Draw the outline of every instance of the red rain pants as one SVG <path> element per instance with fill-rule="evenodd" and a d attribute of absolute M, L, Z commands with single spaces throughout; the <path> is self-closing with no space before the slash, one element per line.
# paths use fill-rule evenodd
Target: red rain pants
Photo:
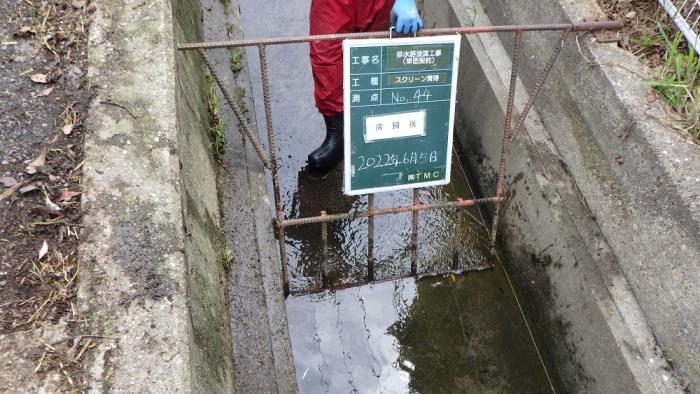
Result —
<path fill-rule="evenodd" d="M 310 35 L 375 31 L 388 30 L 390 25 L 390 13 L 395 0 L 312 0 L 310 15 Z M 317 108 L 323 115 L 330 116 L 343 111 L 343 57 L 341 41 L 329 40 L 314 42 L 310 43 L 310 57 L 315 87 L 314 95 Z"/>

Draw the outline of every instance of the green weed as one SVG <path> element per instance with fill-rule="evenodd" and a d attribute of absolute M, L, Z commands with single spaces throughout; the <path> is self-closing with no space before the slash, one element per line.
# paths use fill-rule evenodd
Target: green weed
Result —
<path fill-rule="evenodd" d="M 248 112 L 244 99 L 246 94 L 245 89 L 237 85 L 236 90 L 237 100 L 239 108 L 242 114 Z"/>
<path fill-rule="evenodd" d="M 209 129 L 212 139 L 212 149 L 216 158 L 220 158 L 223 153 L 225 145 L 225 124 L 221 119 L 219 115 L 219 98 L 216 92 L 216 88 L 212 78 L 208 76 L 208 103 L 210 118 L 210 124 Z"/>
<path fill-rule="evenodd" d="M 238 73 L 239 72 L 243 69 L 243 61 L 241 53 L 239 49 L 237 48 L 231 48 L 230 51 L 230 55 L 231 69 L 234 74 Z"/>
<path fill-rule="evenodd" d="M 669 37 L 661 23 L 657 23 L 666 51 L 663 68 L 658 79 L 646 82 L 651 86 L 658 90 L 667 102 L 680 116 L 691 134 L 697 138 L 700 137 L 700 128 L 698 124 L 698 110 L 695 95 L 699 92 L 698 77 L 700 70 L 700 61 L 693 47 L 688 47 L 686 51 L 680 48 L 684 38 L 681 33 L 677 33 L 673 38 Z"/>
<path fill-rule="evenodd" d="M 229 248 L 225 248 L 222 252 L 221 258 L 223 267 L 227 271 L 229 271 L 233 265 L 234 261 L 234 257 L 233 253 Z"/>

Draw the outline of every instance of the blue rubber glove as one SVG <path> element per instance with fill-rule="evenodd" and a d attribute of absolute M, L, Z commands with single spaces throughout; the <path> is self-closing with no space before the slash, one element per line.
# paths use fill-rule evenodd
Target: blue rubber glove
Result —
<path fill-rule="evenodd" d="M 418 12 L 416 5 L 415 0 L 396 0 L 391 12 L 391 23 L 395 28 L 396 32 L 404 34 L 412 34 L 417 32 L 423 27 L 423 23 Z"/>

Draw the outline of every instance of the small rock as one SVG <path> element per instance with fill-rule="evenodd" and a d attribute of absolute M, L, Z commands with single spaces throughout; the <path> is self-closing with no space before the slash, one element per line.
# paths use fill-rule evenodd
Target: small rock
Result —
<path fill-rule="evenodd" d="M 637 16 L 637 12 L 635 11 L 631 11 L 625 15 L 625 18 L 629 19 L 633 19 Z"/>
<path fill-rule="evenodd" d="M 81 0 L 76 0 L 71 3 L 74 9 L 80 9 L 84 7 L 85 6 L 85 2 Z"/>

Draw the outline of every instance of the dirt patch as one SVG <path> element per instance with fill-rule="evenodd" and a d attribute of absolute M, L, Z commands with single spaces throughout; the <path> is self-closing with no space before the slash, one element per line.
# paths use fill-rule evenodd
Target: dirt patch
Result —
<path fill-rule="evenodd" d="M 0 332 L 8 338 L 21 331 L 29 333 L 64 320 L 69 326 L 77 320 L 74 291 L 79 267 L 77 252 L 81 226 L 80 189 L 83 148 L 83 121 L 90 99 L 90 90 L 87 75 L 87 29 L 90 19 L 90 6 L 86 0 L 5 0 L 0 3 L 0 140 L 0 291 L 3 295 L 1 303 Z M 74 376 L 77 343 L 71 339 L 30 350 L 36 353 L 35 373 L 40 374 L 59 369 L 64 378 L 63 388 L 76 388 L 79 382 Z"/>
<path fill-rule="evenodd" d="M 650 70 L 653 80 L 648 83 L 656 89 L 646 98 L 648 102 L 662 102 L 673 127 L 687 133 L 693 142 L 700 143 L 700 81 L 697 76 L 700 69 L 697 57 L 666 12 L 656 1 L 644 0 L 597 0 L 610 19 L 623 20 L 625 25 L 621 32 L 620 46 L 637 56 Z M 696 12 L 692 16 L 691 22 L 700 15 Z"/>

